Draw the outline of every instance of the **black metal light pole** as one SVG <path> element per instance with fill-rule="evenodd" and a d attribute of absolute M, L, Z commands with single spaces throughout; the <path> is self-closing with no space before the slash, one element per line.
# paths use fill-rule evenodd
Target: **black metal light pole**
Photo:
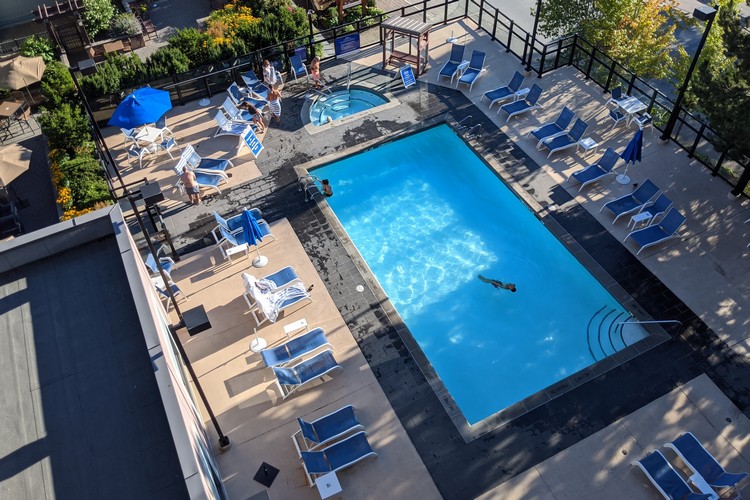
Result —
<path fill-rule="evenodd" d="M 708 6 L 702 6 L 695 9 L 693 14 L 695 18 L 703 21 L 707 21 L 707 24 L 683 83 L 679 90 L 678 95 L 666 126 L 660 140 L 667 141 L 670 139 L 681 110 L 681 104 L 690 81 L 693 72 L 697 64 L 701 52 L 704 46 L 710 31 L 712 24 L 717 13 L 717 10 Z"/>
<path fill-rule="evenodd" d="M 310 52 L 308 61 L 312 61 L 315 56 L 314 49 L 314 33 L 313 18 L 314 12 L 312 9 L 308 9 L 307 13 L 309 26 L 309 52 Z"/>
<path fill-rule="evenodd" d="M 542 0 L 537 0 L 535 12 L 535 18 L 532 33 L 531 42 L 526 70 L 528 72 L 532 71 L 531 63 L 532 63 L 534 49 L 538 27 L 539 20 L 542 4 Z"/>

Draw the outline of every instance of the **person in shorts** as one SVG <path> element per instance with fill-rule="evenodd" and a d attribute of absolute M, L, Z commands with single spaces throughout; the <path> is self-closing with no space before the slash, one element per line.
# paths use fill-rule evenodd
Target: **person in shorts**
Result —
<path fill-rule="evenodd" d="M 187 168 L 185 168 L 183 172 L 180 176 L 180 180 L 181 180 L 189 197 L 189 203 L 195 205 L 199 205 L 201 200 L 200 193 L 200 189 L 197 183 L 196 177 L 193 171 L 192 171 Z"/>

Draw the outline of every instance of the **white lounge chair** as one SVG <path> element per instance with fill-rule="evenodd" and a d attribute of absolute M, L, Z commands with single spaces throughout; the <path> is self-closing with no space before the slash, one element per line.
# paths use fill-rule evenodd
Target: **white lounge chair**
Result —
<path fill-rule="evenodd" d="M 243 137 L 251 126 L 247 124 L 234 122 L 227 117 L 222 110 L 218 110 L 214 118 L 217 123 L 218 127 L 213 137 L 217 137 L 225 135 L 230 135 L 238 137 L 238 145 L 237 154 L 239 154 L 245 144 Z"/>

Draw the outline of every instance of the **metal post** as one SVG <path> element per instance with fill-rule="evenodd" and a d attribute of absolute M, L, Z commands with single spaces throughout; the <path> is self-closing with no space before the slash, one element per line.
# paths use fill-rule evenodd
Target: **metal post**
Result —
<path fill-rule="evenodd" d="M 750 181 L 750 164 L 744 166 L 744 170 L 737 182 L 736 187 L 730 192 L 735 196 L 740 196 Z M 717 167 L 716 171 L 718 172 L 719 168 Z"/>
<path fill-rule="evenodd" d="M 698 20 L 707 21 L 707 24 L 683 83 L 680 89 L 668 121 L 660 139 L 667 142 L 671 137 L 674 128 L 678 119 L 685 93 L 689 85 L 692 74 L 697 64 L 701 52 L 704 46 L 710 31 L 712 24 L 717 12 L 716 9 L 706 6 L 702 6 L 695 9 L 693 14 Z"/>
<path fill-rule="evenodd" d="M 309 26 L 309 45 L 310 61 L 315 57 L 314 48 L 314 37 L 312 17 L 314 13 L 312 9 L 308 9 L 307 13 Z M 335 31 L 334 34 L 335 36 Z"/>
<path fill-rule="evenodd" d="M 529 53 L 529 58 L 527 62 L 526 71 L 529 72 L 532 70 L 531 64 L 532 64 L 535 42 L 536 44 L 536 38 L 539 20 L 542 4 L 542 0 L 537 0 L 535 12 L 535 17 L 534 24 L 532 32 L 531 41 L 531 47 Z"/>
<path fill-rule="evenodd" d="M 222 431 L 198 379 L 197 375 L 194 371 L 189 359 L 180 340 L 177 335 L 175 327 L 170 324 L 168 329 L 172 338 L 173 343 L 177 348 L 183 361 L 189 373 L 193 383 L 209 415 L 211 421 L 219 437 L 219 445 L 221 449 L 226 449 L 230 444 L 230 440 Z M 180 326 L 184 326 L 184 322 L 181 322 Z"/>

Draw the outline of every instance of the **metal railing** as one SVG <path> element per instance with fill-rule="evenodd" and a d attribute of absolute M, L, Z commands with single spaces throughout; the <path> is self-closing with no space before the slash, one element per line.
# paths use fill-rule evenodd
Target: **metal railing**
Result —
<path fill-rule="evenodd" d="M 10 40 L 6 40 L 0 41 L 0 56 L 11 55 L 19 52 L 21 46 L 22 46 L 26 39 L 35 36 L 42 38 L 48 39 L 49 37 L 47 31 L 41 32 L 19 38 L 14 38 Z"/>

